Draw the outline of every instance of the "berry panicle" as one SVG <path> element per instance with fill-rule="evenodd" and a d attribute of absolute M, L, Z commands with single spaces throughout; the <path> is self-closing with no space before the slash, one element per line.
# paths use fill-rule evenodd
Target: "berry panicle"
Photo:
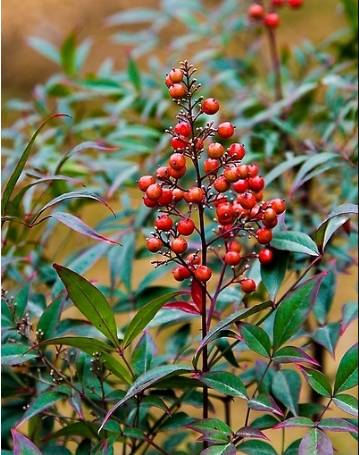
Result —
<path fill-rule="evenodd" d="M 264 180 L 256 163 L 242 163 L 246 154 L 245 145 L 231 140 L 235 134 L 235 126 L 229 121 L 212 122 L 207 117 L 220 113 L 220 103 L 214 98 L 204 99 L 197 94 L 201 86 L 194 77 L 195 68 L 186 61 L 177 68 L 173 68 L 166 77 L 165 81 L 171 97 L 180 108 L 176 124 L 167 131 L 171 136 L 171 150 L 166 165 L 159 166 L 154 175 L 143 175 L 138 182 L 138 187 L 144 194 L 143 203 L 157 212 L 152 235 L 146 240 L 147 250 L 161 255 L 163 259 L 154 261 L 155 266 L 171 263 L 176 264 L 172 274 L 177 282 L 192 278 L 205 286 L 208 281 L 214 281 L 213 264 L 220 260 L 224 271 L 218 286 L 226 287 L 230 284 L 237 283 L 245 294 L 256 290 L 256 282 L 246 276 L 252 262 L 258 260 L 267 267 L 275 260 L 275 254 L 271 248 L 272 228 L 276 226 L 279 217 L 286 209 L 285 201 L 278 199 L 263 201 Z M 207 227 L 214 219 L 216 224 L 210 236 Z M 195 181 L 188 181 L 194 170 Z"/>
<path fill-rule="evenodd" d="M 277 28 L 280 24 L 280 16 L 277 10 L 287 5 L 293 9 L 298 9 L 303 6 L 304 0 L 272 0 L 268 2 L 270 3 L 266 9 L 262 2 L 254 1 L 249 7 L 247 12 L 249 19 L 258 22 L 263 23 L 267 28 L 272 29 Z"/>

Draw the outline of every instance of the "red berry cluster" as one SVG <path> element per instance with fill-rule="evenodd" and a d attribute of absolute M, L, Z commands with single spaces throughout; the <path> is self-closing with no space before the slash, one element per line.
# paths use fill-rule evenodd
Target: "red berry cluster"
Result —
<path fill-rule="evenodd" d="M 260 3 L 255 2 L 250 6 L 248 10 L 248 14 L 249 18 L 257 21 L 261 21 L 269 28 L 277 28 L 280 24 L 280 17 L 277 11 L 277 9 L 286 5 L 294 9 L 300 8 L 303 4 L 304 0 L 271 0 L 270 5 L 270 9 L 267 11 L 264 6 Z"/>
<path fill-rule="evenodd" d="M 171 144 L 173 151 L 166 166 L 160 166 L 154 175 L 141 176 L 137 184 L 144 193 L 143 201 L 146 206 L 156 208 L 159 214 L 155 222 L 155 230 L 147 240 L 147 248 L 154 253 L 160 252 L 167 259 L 155 261 L 156 265 L 172 262 L 178 264 L 173 272 L 174 278 L 179 281 L 193 277 L 201 283 L 207 282 L 212 276 L 209 256 L 217 257 L 223 264 L 225 274 L 227 266 L 233 271 L 230 283 L 239 283 L 245 293 L 253 292 L 256 288 L 256 283 L 245 276 L 250 262 L 258 258 L 262 264 L 270 264 L 273 259 L 273 252 L 270 246 L 272 235 L 272 228 L 278 223 L 278 215 L 284 212 L 286 208 L 285 201 L 278 199 L 266 202 L 262 200 L 265 183 L 256 164 L 244 164 L 242 161 L 246 153 L 244 145 L 236 142 L 224 145 L 220 141 L 226 141 L 234 135 L 235 127 L 229 122 L 223 122 L 216 126 L 211 122 L 204 123 L 205 116 L 216 114 L 221 106 L 215 98 L 194 98 L 200 86 L 193 77 L 195 70 L 186 60 L 179 68 L 175 68 L 167 75 L 166 80 L 170 95 L 182 109 L 177 116 L 177 124 L 167 131 L 171 136 Z M 242 240 L 254 239 L 260 246 L 259 252 L 245 250 Z M 216 223 L 209 236 L 207 227 L 207 223 L 213 223 L 213 218 Z M 195 184 L 187 184 L 192 170 L 195 175 Z"/>

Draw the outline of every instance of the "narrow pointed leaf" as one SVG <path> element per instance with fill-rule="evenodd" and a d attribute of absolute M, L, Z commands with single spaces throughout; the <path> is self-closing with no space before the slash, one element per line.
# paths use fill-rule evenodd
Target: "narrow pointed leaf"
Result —
<path fill-rule="evenodd" d="M 114 349 L 113 347 L 100 340 L 92 338 L 84 337 L 58 337 L 42 341 L 39 345 L 39 347 L 50 345 L 62 345 L 74 347 L 79 349 L 91 355 L 95 352 L 100 352 L 105 353 L 113 351 Z"/>
<path fill-rule="evenodd" d="M 261 431 L 259 429 L 248 426 L 249 427 L 243 427 L 236 432 L 236 435 L 240 436 L 244 438 L 253 439 L 259 439 L 268 440 L 267 436 Z"/>
<path fill-rule="evenodd" d="M 231 373 L 222 371 L 216 371 L 202 374 L 200 380 L 209 387 L 212 388 L 225 395 L 247 399 L 248 397 L 246 389 L 243 383 L 239 377 Z"/>
<path fill-rule="evenodd" d="M 335 394 L 352 388 L 358 385 L 358 343 L 349 349 L 345 354 L 341 360 L 337 371 L 334 389 Z"/>
<path fill-rule="evenodd" d="M 201 451 L 201 455 L 236 455 L 237 452 L 235 446 L 231 443 L 223 445 L 215 445 Z"/>
<path fill-rule="evenodd" d="M 42 452 L 37 448 L 33 442 L 15 429 L 13 428 L 11 431 L 13 443 L 13 455 L 42 455 Z"/>
<path fill-rule="evenodd" d="M 313 421 L 307 417 L 303 417 L 297 416 L 298 417 L 294 417 L 284 420 L 285 421 L 279 423 L 274 427 L 275 429 L 286 428 L 306 427 L 309 428 L 313 427 L 315 425 Z"/>
<path fill-rule="evenodd" d="M 38 323 L 37 330 L 42 332 L 41 338 L 42 340 L 50 338 L 55 335 L 56 327 L 59 322 L 62 309 L 62 304 L 60 300 L 56 300 L 50 304 L 42 314 L 40 318 Z"/>
<path fill-rule="evenodd" d="M 29 351 L 30 348 L 28 346 L 17 343 L 7 343 L 2 345 L 1 350 L 1 364 L 10 366 L 15 365 L 19 365 L 33 359 L 37 358 L 39 355 Z"/>
<path fill-rule="evenodd" d="M 277 453 L 271 445 L 266 442 L 257 440 L 249 440 L 240 444 L 238 447 L 241 453 L 248 455 L 277 455 Z"/>
<path fill-rule="evenodd" d="M 280 363 L 297 363 L 295 364 L 308 363 L 317 366 L 319 366 L 318 362 L 312 357 L 307 354 L 303 349 L 293 346 L 286 346 L 277 350 L 273 358 L 274 361 Z"/>
<path fill-rule="evenodd" d="M 318 248 L 314 241 L 306 234 L 301 232 L 289 231 L 278 231 L 273 237 L 271 244 L 275 249 L 298 253 L 306 254 L 312 256 L 318 256 L 319 252 Z"/>
<path fill-rule="evenodd" d="M 256 397 L 248 401 L 248 404 L 249 408 L 254 410 L 266 412 L 271 412 L 277 415 L 282 416 L 283 416 L 283 412 L 282 411 L 270 395 L 261 394 Z"/>
<path fill-rule="evenodd" d="M 292 412 L 292 414 L 297 415 L 298 411 L 298 404 L 301 386 L 301 381 L 300 377 L 296 371 L 292 370 L 283 370 L 275 372 L 272 382 L 272 391 L 276 399 L 280 401 L 286 408 Z"/>
<path fill-rule="evenodd" d="M 310 386 L 314 390 L 319 394 L 326 397 L 330 397 L 332 393 L 332 389 L 330 384 L 327 378 L 324 374 L 319 371 L 315 370 L 303 369 L 303 372 Z"/>
<path fill-rule="evenodd" d="M 356 417 L 358 416 L 358 401 L 356 397 L 346 394 L 339 394 L 334 397 L 333 401 L 339 409 L 340 409 Z"/>
<path fill-rule="evenodd" d="M 251 324 L 245 323 L 241 323 L 239 329 L 242 336 L 249 349 L 265 357 L 269 357 L 271 350 L 271 342 L 269 337 L 265 331 L 261 328 L 257 326 Z"/>
<path fill-rule="evenodd" d="M 313 340 L 325 348 L 330 354 L 334 355 L 335 349 L 340 337 L 340 324 L 336 322 L 330 323 L 315 330 L 312 336 Z"/>
<path fill-rule="evenodd" d="M 197 432 L 203 435 L 202 439 L 207 441 L 211 443 L 222 443 L 229 442 L 229 439 L 232 433 L 231 428 L 227 424 L 216 418 L 210 418 L 208 419 L 204 419 L 187 425 L 187 427 L 192 429 Z"/>
<path fill-rule="evenodd" d="M 270 298 L 274 301 L 280 288 L 286 273 L 287 266 L 288 260 L 288 253 L 278 250 L 274 252 L 274 259 L 271 264 L 267 265 L 261 265 L 261 275 L 262 281 L 264 285 L 268 292 Z"/>
<path fill-rule="evenodd" d="M 322 429 L 327 431 L 338 432 L 343 432 L 358 433 L 358 429 L 356 425 L 353 424 L 342 418 L 323 418 L 318 425 Z"/>
<path fill-rule="evenodd" d="M 193 314 L 197 315 L 201 313 L 197 306 L 194 302 L 188 301 L 173 301 L 166 303 L 163 307 L 163 308 L 176 309 L 182 311 L 186 313 Z"/>

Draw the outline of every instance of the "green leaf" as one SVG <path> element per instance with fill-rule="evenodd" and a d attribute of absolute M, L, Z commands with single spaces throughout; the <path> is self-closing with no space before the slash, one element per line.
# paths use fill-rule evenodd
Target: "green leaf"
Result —
<path fill-rule="evenodd" d="M 198 362 L 199 356 L 205 346 L 210 342 L 224 329 L 235 321 L 242 320 L 267 308 L 271 307 L 272 303 L 269 301 L 256 305 L 249 309 L 243 309 L 238 311 L 227 317 L 217 324 L 215 328 L 211 330 L 201 342 L 199 346 L 196 351 L 193 361 L 194 366 L 196 366 Z"/>
<path fill-rule="evenodd" d="M 358 343 L 349 349 L 345 354 L 341 360 L 337 371 L 335 383 L 334 387 L 334 391 L 335 395 L 341 392 L 352 388 L 358 385 Z"/>
<path fill-rule="evenodd" d="M 49 42 L 40 38 L 36 37 L 28 37 L 27 41 L 31 47 L 44 56 L 55 63 L 60 64 L 60 58 L 59 53 L 55 46 L 54 46 Z"/>
<path fill-rule="evenodd" d="M 276 351 L 275 356 L 274 354 L 273 360 L 278 363 L 297 363 L 295 364 L 308 363 L 316 366 L 320 366 L 317 361 L 306 353 L 303 349 L 293 346 L 285 346 Z"/>
<path fill-rule="evenodd" d="M 301 387 L 301 383 L 300 376 L 293 370 L 283 370 L 275 372 L 272 382 L 272 391 L 274 395 L 286 408 L 292 412 L 292 414 L 297 415 L 298 411 L 298 404 Z"/>
<path fill-rule="evenodd" d="M 303 372 L 309 384 L 312 388 L 314 390 L 319 394 L 326 397 L 331 397 L 332 393 L 332 388 L 326 376 L 322 373 L 320 371 L 314 370 L 303 369 Z"/>
<path fill-rule="evenodd" d="M 10 343 L 6 344 L 3 344 L 1 348 L 1 365 L 19 365 L 28 361 L 34 359 L 38 357 L 38 355 L 29 351 L 30 348 L 28 346 L 17 343 Z"/>
<path fill-rule="evenodd" d="M 299 439 L 298 439 L 294 441 L 288 446 L 283 455 L 298 455 L 298 452 L 301 440 Z"/>
<path fill-rule="evenodd" d="M 116 324 L 112 309 L 102 293 L 84 278 L 71 270 L 58 264 L 54 264 L 54 267 L 64 284 L 70 297 L 74 304 L 89 321 L 116 345 L 119 345 Z"/>
<path fill-rule="evenodd" d="M 333 448 L 330 439 L 326 436 L 324 432 L 320 430 L 315 428 L 310 430 L 304 437 L 301 442 L 298 451 L 298 455 L 333 455 Z"/>
<path fill-rule="evenodd" d="M 102 359 L 106 368 L 111 371 L 114 375 L 122 379 L 125 383 L 130 384 L 131 384 L 132 380 L 131 374 L 129 372 L 127 367 L 121 359 L 114 358 L 111 354 L 107 353 L 102 353 L 101 356 Z"/>
<path fill-rule="evenodd" d="M 163 305 L 171 299 L 178 293 L 174 292 L 171 292 L 152 301 L 143 307 L 139 310 L 131 321 L 126 330 L 124 335 L 123 344 L 126 348 L 143 330 L 154 317 Z"/>
<path fill-rule="evenodd" d="M 310 428 L 315 425 L 313 421 L 309 418 L 300 416 L 295 416 L 297 417 L 292 417 L 283 421 L 279 423 L 275 426 L 276 429 L 283 428 L 287 428 L 306 427 Z"/>
<path fill-rule="evenodd" d="M 192 368 L 186 365 L 176 364 L 178 365 L 165 365 L 157 367 L 147 371 L 143 375 L 139 376 L 129 389 L 126 394 L 124 398 L 114 405 L 107 413 L 101 425 L 100 430 L 102 429 L 113 413 L 117 409 L 139 393 L 142 392 L 161 380 L 169 377 L 175 375 L 180 375 L 192 371 Z"/>
<path fill-rule="evenodd" d="M 273 236 L 271 243 L 272 247 L 273 247 L 279 250 L 290 251 L 290 252 L 301 253 L 313 256 L 319 256 L 319 251 L 317 246 L 313 240 L 306 234 L 301 232 L 289 231 L 277 231 Z"/>
<path fill-rule="evenodd" d="M 296 157 L 291 157 L 285 161 L 276 166 L 269 172 L 265 178 L 266 186 L 267 186 L 280 176 L 282 176 L 284 172 L 296 166 L 306 160 L 306 156 L 300 156 Z"/>
<path fill-rule="evenodd" d="M 236 450 L 235 446 L 231 443 L 224 445 L 215 445 L 201 451 L 201 455 L 236 455 Z"/>
<path fill-rule="evenodd" d="M 27 306 L 29 295 L 30 289 L 30 285 L 28 282 L 17 294 L 15 300 L 16 304 L 16 308 L 15 313 L 16 311 L 16 316 L 20 319 L 23 317 Z"/>
<path fill-rule="evenodd" d="M 238 448 L 239 449 L 241 453 L 248 455 L 277 455 L 277 453 L 271 445 L 263 441 L 252 440 L 248 440 L 239 445 Z"/>
<path fill-rule="evenodd" d="M 325 324 L 333 301 L 335 291 L 336 281 L 336 275 L 332 270 L 328 270 L 327 273 L 322 280 L 319 291 L 314 303 L 313 310 L 315 316 L 320 324 Z"/>
<path fill-rule="evenodd" d="M 13 455 L 42 455 L 41 451 L 37 448 L 33 442 L 15 429 L 13 428 L 11 431 L 13 443 Z"/>
<path fill-rule="evenodd" d="M 91 355 L 96 352 L 108 353 L 114 350 L 114 348 L 102 341 L 93 338 L 83 337 L 60 337 L 56 338 L 50 339 L 40 342 L 39 347 L 50 345 L 62 345 L 74 347 L 79 349 Z"/>
<path fill-rule="evenodd" d="M 326 349 L 333 355 L 338 341 L 340 336 L 340 323 L 334 322 L 335 323 L 330 323 L 315 330 L 312 336 L 313 340 L 315 341 Z"/>
<path fill-rule="evenodd" d="M 306 318 L 310 308 L 310 302 L 312 294 L 316 284 L 316 280 L 309 280 L 304 284 L 297 288 L 281 302 L 276 311 L 274 320 L 273 337 L 273 347 L 275 352 L 280 347 L 296 333 Z"/>
<path fill-rule="evenodd" d="M 62 309 L 62 305 L 60 300 L 56 300 L 50 304 L 45 310 L 42 314 L 40 318 L 37 326 L 37 330 L 42 332 L 41 339 L 47 339 L 54 336 L 56 333 L 56 327 L 60 319 Z"/>
<path fill-rule="evenodd" d="M 333 398 L 333 402 L 335 403 L 338 408 L 356 417 L 358 416 L 358 402 L 357 398 L 347 394 L 338 394 Z"/>
<path fill-rule="evenodd" d="M 129 292 L 132 288 L 132 277 L 133 263 L 135 252 L 135 241 L 136 241 L 134 232 L 129 232 L 123 239 L 123 245 L 120 251 L 116 248 L 113 248 L 110 253 L 109 260 L 110 258 L 111 280 L 113 286 L 117 286 L 115 285 L 117 276 L 126 287 Z"/>
<path fill-rule="evenodd" d="M 138 66 L 137 65 L 135 61 L 131 58 L 129 58 L 128 63 L 128 68 L 127 68 L 129 80 L 130 80 L 138 93 L 141 89 L 141 77 Z"/>
<path fill-rule="evenodd" d="M 306 159 L 304 163 L 299 170 L 293 183 L 291 191 L 292 193 L 298 189 L 304 182 L 308 180 L 309 173 L 318 166 L 322 164 L 327 164 L 329 160 L 337 158 L 338 156 L 337 154 L 328 152 L 323 152 L 325 153 L 314 154 L 310 157 Z"/>
<path fill-rule="evenodd" d="M 145 332 L 139 341 L 137 345 L 133 351 L 131 360 L 131 364 L 136 374 L 139 375 L 145 372 L 150 369 L 152 359 L 153 355 L 154 346 L 153 341 L 149 334 Z"/>
<path fill-rule="evenodd" d="M 282 416 L 283 416 L 283 412 L 282 411 L 270 395 L 262 394 L 260 394 L 256 397 L 251 399 L 248 403 L 248 407 L 255 410 L 265 412 L 270 412 L 277 415 Z"/>
<path fill-rule="evenodd" d="M 74 76 L 76 72 L 76 37 L 74 33 L 71 33 L 64 41 L 61 47 L 60 52 L 61 64 L 65 73 L 70 76 Z"/>
<path fill-rule="evenodd" d="M 271 352 L 271 342 L 269 337 L 265 331 L 261 328 L 257 326 L 251 324 L 245 323 L 241 323 L 239 329 L 240 333 L 242 336 L 249 349 L 265 357 L 269 357 Z"/>
<path fill-rule="evenodd" d="M 201 376 L 200 380 L 209 387 L 212 388 L 225 395 L 247 399 L 248 397 L 246 389 L 243 383 L 239 377 L 231 373 L 222 371 L 216 371 L 212 372 L 205 373 Z"/>
<path fill-rule="evenodd" d="M 323 418 L 319 423 L 319 427 L 324 430 L 328 431 L 337 432 L 343 432 L 358 433 L 358 429 L 357 426 L 349 422 L 345 419 L 341 418 Z"/>
<path fill-rule="evenodd" d="M 203 439 L 211 443 L 228 443 L 232 432 L 231 428 L 227 424 L 216 418 L 209 418 L 197 421 L 188 425 L 187 426 L 195 431 L 200 433 L 203 435 Z"/>
<path fill-rule="evenodd" d="M 38 414 L 52 406 L 60 400 L 64 400 L 69 396 L 64 393 L 56 391 L 47 391 L 43 392 L 37 397 L 34 400 L 30 405 L 30 406 L 26 411 L 18 424 L 19 425 L 34 416 Z"/>
<path fill-rule="evenodd" d="M 1 212 L 4 217 L 8 212 L 9 206 L 9 202 L 14 190 L 16 184 L 24 168 L 29 157 L 34 143 L 38 135 L 45 125 L 51 120 L 61 117 L 70 117 L 66 114 L 54 114 L 45 120 L 39 127 L 32 136 L 15 167 L 15 168 L 5 186 L 3 192 L 1 202 Z"/>
<path fill-rule="evenodd" d="M 274 259 L 272 263 L 268 265 L 261 265 L 261 275 L 262 281 L 271 299 L 275 300 L 278 292 L 285 276 L 288 260 L 288 254 L 280 251 L 274 251 Z"/>

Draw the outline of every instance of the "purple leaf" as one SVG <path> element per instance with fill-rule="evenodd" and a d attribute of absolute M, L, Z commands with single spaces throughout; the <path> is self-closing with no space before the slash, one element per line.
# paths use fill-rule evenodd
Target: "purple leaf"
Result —
<path fill-rule="evenodd" d="M 174 301 L 167 303 L 162 307 L 164 308 L 175 309 L 180 310 L 187 313 L 194 314 L 198 315 L 200 312 L 196 305 L 195 306 L 194 302 L 188 301 Z"/>
<path fill-rule="evenodd" d="M 353 424 L 342 418 L 324 418 L 319 422 L 318 426 L 322 429 L 327 431 L 340 432 L 345 432 L 358 433 L 358 429 L 356 425 Z"/>
<path fill-rule="evenodd" d="M 271 412 L 280 416 L 284 415 L 282 411 L 272 397 L 268 395 L 261 394 L 256 397 L 248 401 L 248 404 L 249 408 L 253 409 L 258 411 Z"/>
<path fill-rule="evenodd" d="M 305 436 L 302 440 L 299 447 L 298 455 L 333 455 L 333 449 L 332 444 L 330 440 L 325 433 L 317 429 L 311 429 Z"/>
<path fill-rule="evenodd" d="M 306 427 L 310 428 L 314 426 L 315 424 L 309 418 L 305 417 L 301 417 L 297 416 L 299 417 L 293 417 L 279 423 L 273 427 L 274 429 L 287 428 L 302 427 Z"/>
<path fill-rule="evenodd" d="M 279 363 L 297 363 L 295 364 L 307 363 L 318 366 L 320 366 L 318 362 L 312 357 L 306 353 L 303 349 L 293 346 L 287 346 L 278 350 L 275 354 L 273 360 Z"/>
<path fill-rule="evenodd" d="M 13 428 L 11 431 L 13 442 L 13 454 L 16 455 L 42 455 L 41 451 L 35 446 L 33 442 L 26 437 L 15 429 Z"/>
<path fill-rule="evenodd" d="M 258 439 L 269 440 L 265 434 L 261 431 L 258 429 L 254 428 L 247 426 L 249 427 L 243 427 L 236 432 L 236 435 L 240 436 L 243 438 Z"/>

